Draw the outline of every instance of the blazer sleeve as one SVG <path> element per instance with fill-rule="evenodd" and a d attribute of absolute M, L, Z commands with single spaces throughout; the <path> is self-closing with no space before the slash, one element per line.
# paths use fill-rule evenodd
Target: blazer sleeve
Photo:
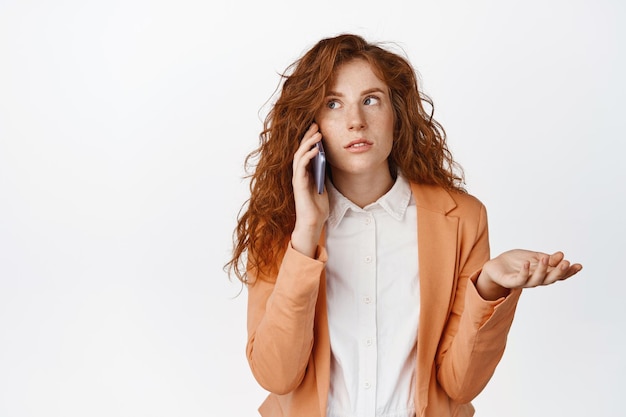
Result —
<path fill-rule="evenodd" d="M 254 377 L 263 388 L 275 394 L 285 394 L 294 390 L 302 382 L 313 345 L 313 331 L 315 310 L 319 289 L 320 279 L 327 257 L 324 247 L 319 247 L 316 259 L 309 258 L 293 249 L 289 243 L 276 277 L 264 277 L 256 276 L 254 271 L 249 271 L 250 278 L 248 289 L 248 338 L 246 350 L 247 358 Z"/>
<path fill-rule="evenodd" d="M 476 227 L 465 225 L 461 233 L 462 238 L 459 250 L 459 274 L 451 312 L 447 321 L 436 356 L 437 376 L 438 381 L 450 398 L 459 403 L 468 403 L 480 393 L 492 376 L 504 352 L 507 338 L 521 290 L 513 290 L 505 297 L 495 301 L 485 301 L 479 294 L 475 286 L 475 282 L 479 275 L 483 264 L 489 259 L 488 227 L 485 207 L 481 203 L 477 220 L 472 222 Z"/>

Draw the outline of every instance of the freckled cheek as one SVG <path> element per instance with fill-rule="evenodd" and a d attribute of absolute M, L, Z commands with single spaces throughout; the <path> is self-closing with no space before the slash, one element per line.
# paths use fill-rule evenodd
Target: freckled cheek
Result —
<path fill-rule="evenodd" d="M 319 124 L 320 132 L 321 132 L 325 150 L 328 150 L 325 148 L 331 148 L 335 142 L 339 139 L 337 134 L 337 130 L 336 126 L 332 123 L 321 121 Z"/>
<path fill-rule="evenodd" d="M 381 122 L 381 126 L 383 126 L 383 132 L 384 130 L 386 136 L 388 136 L 393 142 L 394 132 L 394 121 L 393 117 L 390 117 L 385 120 L 384 118 Z"/>
<path fill-rule="evenodd" d="M 332 130 L 337 123 L 338 122 L 331 117 L 327 115 L 323 116 L 317 116 L 316 121 L 322 132 Z"/>

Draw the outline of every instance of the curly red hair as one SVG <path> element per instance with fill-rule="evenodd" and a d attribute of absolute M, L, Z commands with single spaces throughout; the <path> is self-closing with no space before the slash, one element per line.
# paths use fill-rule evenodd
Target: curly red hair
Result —
<path fill-rule="evenodd" d="M 431 99 L 419 91 L 416 73 L 407 59 L 357 35 L 345 34 L 321 40 L 284 71 L 282 88 L 278 98 L 266 117 L 260 137 L 260 146 L 246 157 L 245 164 L 248 173 L 254 166 L 254 171 L 250 176 L 250 198 L 242 208 L 234 234 L 233 257 L 226 265 L 245 285 L 248 281 L 247 271 L 252 267 L 262 275 L 270 275 L 275 272 L 295 224 L 295 206 L 292 185 L 292 160 L 301 139 L 324 102 L 327 89 L 337 68 L 344 63 L 356 59 L 365 59 L 389 88 L 394 114 L 394 143 L 388 160 L 392 174 L 398 170 L 411 182 L 439 185 L 447 189 L 464 192 L 462 170 L 454 161 L 448 148 L 444 129 L 433 117 L 434 107 Z M 430 106 L 430 114 L 424 109 L 423 102 Z"/>

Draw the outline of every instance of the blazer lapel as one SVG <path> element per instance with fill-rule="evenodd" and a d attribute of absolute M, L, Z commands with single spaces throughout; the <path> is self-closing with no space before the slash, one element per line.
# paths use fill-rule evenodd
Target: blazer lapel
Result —
<path fill-rule="evenodd" d="M 417 346 L 417 390 L 420 404 L 425 405 L 437 347 L 449 312 L 456 280 L 458 218 L 446 215 L 457 206 L 449 193 L 440 187 L 412 183 L 411 185 L 417 208 L 418 234 L 418 257 L 420 281 L 420 313 Z"/>
<path fill-rule="evenodd" d="M 323 416 L 326 411 L 330 380 L 330 345 L 328 323 L 326 299 L 326 279 L 325 270 L 322 272 L 320 280 L 319 293 L 316 306 L 315 321 L 314 330 L 315 328 L 314 341 L 315 345 L 313 349 L 314 355 L 314 363 L 317 386 L 317 391 L 319 399 L 320 411 Z M 326 230 L 324 226 L 319 243 L 319 247 L 325 247 L 326 237 L 325 238 Z"/>

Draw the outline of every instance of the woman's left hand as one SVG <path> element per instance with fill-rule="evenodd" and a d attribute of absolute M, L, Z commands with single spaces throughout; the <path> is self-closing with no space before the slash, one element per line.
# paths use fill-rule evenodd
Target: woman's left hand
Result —
<path fill-rule="evenodd" d="M 577 263 L 573 264 L 566 260 L 563 253 L 559 251 L 552 254 L 516 249 L 505 252 L 490 260 L 486 263 L 476 283 L 476 287 L 480 295 L 486 300 L 494 300 L 507 295 L 510 289 L 519 288 L 528 288 L 549 285 L 555 282 L 567 279 L 582 270 L 582 265 Z"/>

